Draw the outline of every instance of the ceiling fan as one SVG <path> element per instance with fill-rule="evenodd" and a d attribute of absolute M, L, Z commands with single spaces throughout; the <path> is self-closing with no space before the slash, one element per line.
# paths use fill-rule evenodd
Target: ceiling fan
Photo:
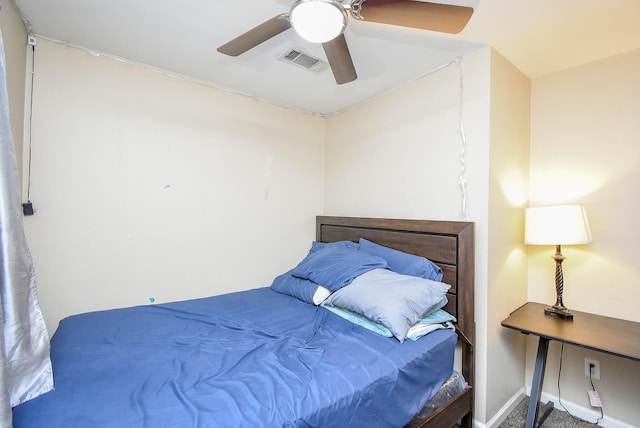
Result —
<path fill-rule="evenodd" d="M 296 0 L 288 13 L 282 13 L 260 24 L 216 49 L 221 53 L 232 56 L 237 56 L 253 48 L 292 27 L 303 38 L 311 42 L 322 44 L 335 79 L 338 84 L 348 83 L 356 79 L 357 75 L 346 40 L 343 33 L 346 27 L 349 16 L 359 20 L 455 34 L 460 32 L 466 26 L 473 12 L 473 8 L 469 7 L 411 0 Z"/>

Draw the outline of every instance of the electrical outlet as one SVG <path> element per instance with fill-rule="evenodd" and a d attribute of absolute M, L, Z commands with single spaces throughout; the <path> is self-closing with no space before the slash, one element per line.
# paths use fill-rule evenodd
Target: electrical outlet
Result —
<path fill-rule="evenodd" d="M 600 362 L 596 360 L 585 358 L 585 376 L 594 379 L 600 380 Z"/>

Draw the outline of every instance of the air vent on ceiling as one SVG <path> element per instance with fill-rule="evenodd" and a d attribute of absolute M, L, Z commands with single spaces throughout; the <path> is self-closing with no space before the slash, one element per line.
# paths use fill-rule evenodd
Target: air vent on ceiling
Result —
<path fill-rule="evenodd" d="M 329 64 L 327 62 L 308 54 L 297 48 L 289 48 L 278 56 L 279 59 L 315 73 L 319 73 L 327 69 Z"/>

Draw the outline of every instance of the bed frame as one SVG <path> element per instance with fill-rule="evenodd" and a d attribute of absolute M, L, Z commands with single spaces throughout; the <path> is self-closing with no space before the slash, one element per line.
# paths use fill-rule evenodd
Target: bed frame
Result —
<path fill-rule="evenodd" d="M 463 428 L 471 428 L 473 421 L 474 345 L 475 335 L 474 306 L 474 223 L 470 222 L 414 220 L 319 216 L 316 219 L 316 240 L 322 242 L 333 242 L 343 240 L 357 241 L 362 238 L 409 253 L 425 257 L 439 265 L 443 269 L 444 275 L 443 281 L 451 286 L 447 297 L 449 302 L 445 309 L 457 318 L 457 328 L 461 350 L 461 371 L 469 386 L 441 406 L 420 422 L 419 427 L 440 428 L 450 428 L 459 424 Z"/>

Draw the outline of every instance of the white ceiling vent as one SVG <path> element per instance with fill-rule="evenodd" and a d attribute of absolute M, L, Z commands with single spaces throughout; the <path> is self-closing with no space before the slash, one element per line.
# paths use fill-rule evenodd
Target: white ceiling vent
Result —
<path fill-rule="evenodd" d="M 297 48 L 289 48 L 278 56 L 278 59 L 292 64 L 315 73 L 319 73 L 327 69 L 329 65 L 327 62 L 308 54 Z"/>

